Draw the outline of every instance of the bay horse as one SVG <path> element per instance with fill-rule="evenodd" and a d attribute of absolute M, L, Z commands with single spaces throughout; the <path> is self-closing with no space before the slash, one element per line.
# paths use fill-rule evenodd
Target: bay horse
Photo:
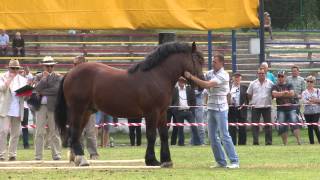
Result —
<path fill-rule="evenodd" d="M 145 157 L 145 165 L 152 166 L 172 167 L 171 157 L 168 142 L 168 129 L 167 125 L 166 112 L 170 104 L 174 87 L 179 77 L 183 75 L 186 70 L 199 77 L 203 77 L 202 67 L 204 60 L 202 53 L 197 51 L 195 43 L 191 45 L 187 43 L 175 42 L 164 44 L 159 46 L 145 58 L 145 60 L 131 67 L 127 70 L 118 69 L 99 63 L 88 62 L 77 66 L 68 73 L 63 79 L 60 84 L 55 112 L 55 121 L 62 134 L 66 132 L 66 125 L 69 125 L 69 132 L 71 140 L 71 151 L 73 156 L 70 160 L 74 161 L 75 165 L 80 166 L 89 165 L 85 158 L 83 149 L 79 140 L 83 130 L 91 114 L 98 110 L 102 111 L 114 117 L 135 118 L 145 117 L 146 128 L 147 146 Z M 157 127 L 160 137 L 161 142 L 160 159 L 160 163 L 156 158 L 154 149 L 156 138 L 156 131 Z"/>

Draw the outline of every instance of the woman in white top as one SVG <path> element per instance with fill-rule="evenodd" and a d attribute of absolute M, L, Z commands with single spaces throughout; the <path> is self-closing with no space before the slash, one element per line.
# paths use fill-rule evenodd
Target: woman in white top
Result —
<path fill-rule="evenodd" d="M 320 101 L 319 96 L 320 98 L 320 91 L 318 88 L 314 88 L 314 86 L 316 78 L 313 76 L 308 76 L 306 79 L 307 84 L 307 88 L 302 94 L 302 98 L 304 106 L 304 113 L 305 119 L 307 123 L 318 123 L 320 115 L 320 107 L 319 105 Z M 308 125 L 308 132 L 309 140 L 310 144 L 314 144 L 314 138 L 313 131 L 314 131 L 318 140 L 318 143 L 320 143 L 320 138 L 319 129 L 317 125 Z"/>

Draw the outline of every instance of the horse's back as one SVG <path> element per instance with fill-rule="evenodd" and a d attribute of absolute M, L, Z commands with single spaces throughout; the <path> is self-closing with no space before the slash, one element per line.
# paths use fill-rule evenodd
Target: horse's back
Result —
<path fill-rule="evenodd" d="M 125 70 L 118 69 L 98 63 L 86 63 L 74 69 L 67 75 L 64 89 L 70 93 L 66 93 L 70 102 L 69 105 L 79 106 L 80 105 L 101 110 L 111 115 L 123 117 L 137 117 L 141 116 L 146 112 L 150 112 L 152 108 L 162 106 L 169 103 L 168 92 L 170 95 L 170 89 L 166 90 L 161 82 L 154 80 L 158 79 L 148 72 L 137 72 L 130 74 Z"/>

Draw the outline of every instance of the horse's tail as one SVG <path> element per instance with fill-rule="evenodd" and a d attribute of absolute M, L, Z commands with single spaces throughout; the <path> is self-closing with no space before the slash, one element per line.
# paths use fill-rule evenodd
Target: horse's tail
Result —
<path fill-rule="evenodd" d="M 64 76 L 61 81 L 59 87 L 56 102 L 54 116 L 55 114 L 55 121 L 57 126 L 61 133 L 61 134 L 65 134 L 66 130 L 67 120 L 67 111 L 68 111 L 64 95 L 63 88 L 64 81 L 66 76 Z"/>

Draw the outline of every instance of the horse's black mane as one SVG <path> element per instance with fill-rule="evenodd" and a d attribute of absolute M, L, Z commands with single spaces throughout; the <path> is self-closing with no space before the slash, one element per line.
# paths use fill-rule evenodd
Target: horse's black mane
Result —
<path fill-rule="evenodd" d="M 139 63 L 134 65 L 128 69 L 128 72 L 131 74 L 139 70 L 139 69 L 142 71 L 147 71 L 160 64 L 168 57 L 173 54 L 178 53 L 191 53 L 192 50 L 190 45 L 186 43 L 176 42 L 169 42 L 171 43 L 166 43 L 157 47 L 156 49 L 145 58 L 145 60 Z"/>

